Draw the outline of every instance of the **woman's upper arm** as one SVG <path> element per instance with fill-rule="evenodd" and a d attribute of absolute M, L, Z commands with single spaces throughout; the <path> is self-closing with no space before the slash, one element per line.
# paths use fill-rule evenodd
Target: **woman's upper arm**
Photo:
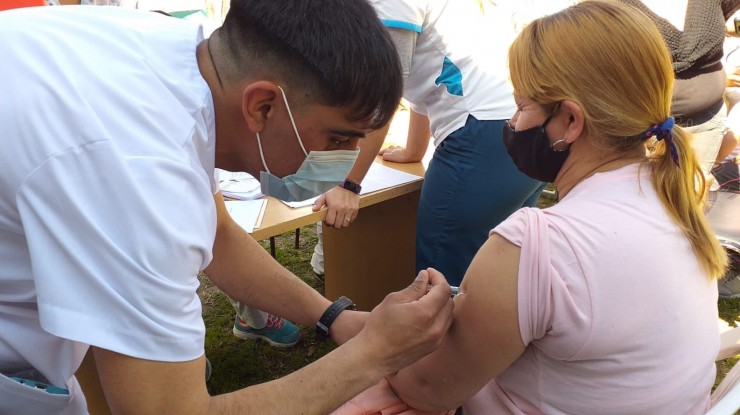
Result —
<path fill-rule="evenodd" d="M 455 408 L 471 397 L 483 386 L 502 372 L 520 356 L 525 348 L 519 330 L 517 291 L 520 248 L 497 234 L 493 234 L 475 256 L 464 278 L 459 295 L 455 299 L 454 321 L 438 350 L 389 379 L 393 388 L 406 403 L 416 408 L 430 411 L 445 410 Z"/>

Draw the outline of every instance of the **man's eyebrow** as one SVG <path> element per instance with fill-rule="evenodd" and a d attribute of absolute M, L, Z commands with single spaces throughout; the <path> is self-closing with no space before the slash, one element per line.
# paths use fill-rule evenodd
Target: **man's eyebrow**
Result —
<path fill-rule="evenodd" d="M 366 135 L 365 131 L 359 130 L 353 130 L 333 129 L 329 129 L 329 133 L 337 135 L 346 136 L 352 138 L 364 138 Z"/>

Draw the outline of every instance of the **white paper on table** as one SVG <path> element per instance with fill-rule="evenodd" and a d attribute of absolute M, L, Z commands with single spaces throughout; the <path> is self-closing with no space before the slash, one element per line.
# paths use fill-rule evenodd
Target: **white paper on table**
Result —
<path fill-rule="evenodd" d="M 366 176 L 362 182 L 362 188 L 361 195 L 411 182 L 417 181 L 422 179 L 422 177 L 391 168 L 378 163 L 373 163 L 370 168 Z"/>
<path fill-rule="evenodd" d="M 225 197 L 241 200 L 249 200 L 258 199 L 262 197 L 261 189 L 259 181 L 251 175 L 245 172 L 232 172 L 220 169 L 217 169 L 219 184 L 219 189 Z"/>
<path fill-rule="evenodd" d="M 252 233 L 256 228 L 260 228 L 267 204 L 267 199 L 257 199 L 255 200 L 241 200 L 225 201 L 225 203 L 227 210 L 236 223 L 243 227 L 247 232 Z"/>
<path fill-rule="evenodd" d="M 362 183 L 361 195 L 415 181 L 423 179 L 422 177 L 391 168 L 378 163 L 373 163 L 370 168 Z M 312 205 L 317 198 L 312 198 L 307 200 L 296 202 L 282 202 L 292 208 L 298 208 Z"/>

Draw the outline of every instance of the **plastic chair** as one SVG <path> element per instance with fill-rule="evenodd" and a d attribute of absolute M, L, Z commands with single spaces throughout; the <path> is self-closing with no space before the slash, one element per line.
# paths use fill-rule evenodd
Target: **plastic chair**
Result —
<path fill-rule="evenodd" d="M 711 407 L 707 415 L 734 415 L 740 408 L 740 364 L 735 364 L 731 370 L 726 375 L 711 396 Z M 721 334 L 720 350 L 716 360 L 722 360 L 733 356 L 740 355 L 740 326 Z"/>

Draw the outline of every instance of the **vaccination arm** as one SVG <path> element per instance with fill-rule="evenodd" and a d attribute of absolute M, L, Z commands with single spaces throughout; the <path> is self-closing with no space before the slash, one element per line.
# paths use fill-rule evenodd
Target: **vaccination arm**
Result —
<path fill-rule="evenodd" d="M 437 350 L 411 366 L 388 378 L 392 387 L 401 399 L 410 406 L 421 410 L 439 412 L 456 408 L 475 394 L 488 382 L 509 367 L 525 350 L 519 330 L 517 304 L 517 288 L 520 248 L 497 234 L 493 234 L 478 252 L 467 271 L 455 301 L 453 324 Z"/>

